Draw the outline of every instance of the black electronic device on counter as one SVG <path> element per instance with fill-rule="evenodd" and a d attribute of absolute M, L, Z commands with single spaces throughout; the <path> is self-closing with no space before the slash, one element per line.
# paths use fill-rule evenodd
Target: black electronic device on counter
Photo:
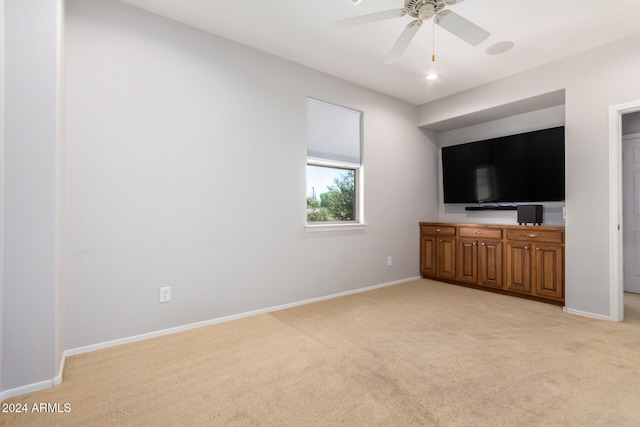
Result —
<path fill-rule="evenodd" d="M 543 219 L 543 205 L 517 205 L 517 222 L 521 225 L 525 225 L 530 223 L 534 225 L 542 225 Z"/>

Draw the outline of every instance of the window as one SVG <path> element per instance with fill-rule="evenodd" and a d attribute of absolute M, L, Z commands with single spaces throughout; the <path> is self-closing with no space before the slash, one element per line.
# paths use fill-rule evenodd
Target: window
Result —
<path fill-rule="evenodd" d="M 361 174 L 361 112 L 349 109 L 310 98 L 308 98 L 307 175 L 307 208 L 306 212 L 308 225 L 336 224 L 362 224 L 362 212 L 360 198 Z"/>

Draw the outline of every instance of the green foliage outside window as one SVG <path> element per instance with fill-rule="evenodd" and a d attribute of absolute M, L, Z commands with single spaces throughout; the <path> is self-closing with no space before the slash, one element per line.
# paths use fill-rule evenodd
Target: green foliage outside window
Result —
<path fill-rule="evenodd" d="M 307 222 L 332 222 L 355 221 L 355 208 L 356 204 L 355 183 L 355 171 L 351 170 L 344 170 L 339 177 L 335 177 L 333 181 L 333 185 L 327 187 L 328 191 L 324 192 L 317 196 L 314 190 L 307 198 Z"/>

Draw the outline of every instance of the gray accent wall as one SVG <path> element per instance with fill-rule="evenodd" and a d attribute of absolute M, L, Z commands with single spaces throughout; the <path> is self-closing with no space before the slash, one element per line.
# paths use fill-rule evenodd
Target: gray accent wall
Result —
<path fill-rule="evenodd" d="M 437 146 L 416 127 L 417 107 L 279 58 L 160 17 L 119 2 L 100 0 L 67 0 L 68 163 L 67 320 L 66 348 L 75 348 L 419 276 L 418 221 L 437 216 Z M 306 112 L 307 96 L 363 111 L 364 231 L 305 232 L 306 198 Z M 171 303 L 159 304 L 158 295 L 160 286 L 171 286 Z M 387 256 L 393 257 L 393 266 L 387 266 Z"/>

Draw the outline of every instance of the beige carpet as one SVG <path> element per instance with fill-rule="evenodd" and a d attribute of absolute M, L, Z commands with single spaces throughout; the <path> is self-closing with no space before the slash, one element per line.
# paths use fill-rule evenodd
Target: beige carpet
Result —
<path fill-rule="evenodd" d="M 235 425 L 292 426 L 640 426 L 640 295 L 625 294 L 626 322 L 620 323 L 590 319 L 564 313 L 559 307 L 421 279 L 413 282 L 252 317 L 68 358 L 62 385 L 4 401 L 23 404 L 48 403 L 70 404 L 70 413 L 0 414 L 0 426 L 131 426 L 231 426 Z"/>

